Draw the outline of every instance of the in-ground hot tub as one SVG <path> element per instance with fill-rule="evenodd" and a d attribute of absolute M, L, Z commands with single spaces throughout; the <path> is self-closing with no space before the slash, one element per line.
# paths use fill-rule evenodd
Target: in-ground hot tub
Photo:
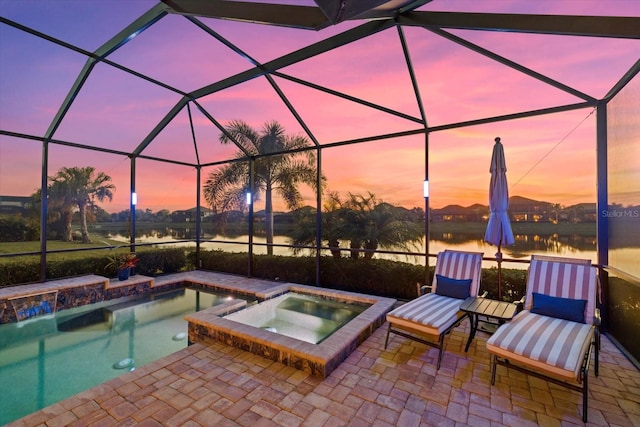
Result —
<path fill-rule="evenodd" d="M 228 319 L 241 323 L 274 332 L 314 344 L 318 344 L 327 338 L 345 324 L 352 320 L 372 305 L 368 303 L 348 302 L 338 301 L 321 296 L 293 292 L 289 292 L 249 308 L 224 316 Z"/>
<path fill-rule="evenodd" d="M 190 342 L 217 341 L 323 377 L 327 376 L 385 321 L 386 313 L 391 310 L 396 301 L 392 299 L 300 285 L 289 285 L 288 292 L 269 300 L 222 317 L 230 309 L 220 306 L 201 311 L 187 317 Z M 230 300 L 229 305 L 242 306 L 242 302 Z"/>

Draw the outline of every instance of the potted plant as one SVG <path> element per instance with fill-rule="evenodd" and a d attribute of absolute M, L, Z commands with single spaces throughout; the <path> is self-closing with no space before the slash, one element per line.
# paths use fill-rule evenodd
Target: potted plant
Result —
<path fill-rule="evenodd" d="M 139 261 L 139 259 L 135 253 L 122 253 L 120 254 L 114 254 L 109 256 L 109 263 L 105 267 L 105 269 L 115 269 L 119 280 L 126 280 L 129 278 L 132 268 L 134 268 Z"/>

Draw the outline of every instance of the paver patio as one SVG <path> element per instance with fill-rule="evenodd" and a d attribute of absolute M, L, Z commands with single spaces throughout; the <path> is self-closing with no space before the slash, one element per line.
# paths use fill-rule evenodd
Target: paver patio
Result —
<path fill-rule="evenodd" d="M 252 354 L 216 343 L 194 345 L 16 421 L 10 426 L 124 426 L 128 425 L 207 426 L 472 426 L 562 426 L 581 425 L 581 398 L 579 394 L 518 372 L 508 372 L 500 367 L 495 387 L 490 386 L 489 355 L 485 348 L 486 336 L 479 333 L 466 355 L 463 350 L 469 328 L 466 321 L 448 338 L 440 372 L 435 370 L 437 350 L 398 336 L 393 336 L 388 349 L 384 350 L 386 324 L 380 328 L 325 380 Z M 640 373 L 607 338 L 603 336 L 599 378 L 590 375 L 589 426 L 640 426 Z"/>

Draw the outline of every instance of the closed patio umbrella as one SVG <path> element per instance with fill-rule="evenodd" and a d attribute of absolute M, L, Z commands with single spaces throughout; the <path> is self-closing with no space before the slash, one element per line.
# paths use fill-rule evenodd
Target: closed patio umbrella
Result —
<path fill-rule="evenodd" d="M 507 211 L 509 202 L 509 198 L 506 174 L 506 164 L 503 146 L 500 141 L 500 137 L 496 137 L 492 155 L 490 170 L 491 176 L 489 191 L 489 199 L 490 215 L 484 239 L 487 242 L 497 246 L 498 251 L 495 255 L 498 266 L 498 299 L 502 300 L 501 289 L 501 272 L 502 254 L 501 250 L 502 246 L 508 246 L 514 244 L 515 242 Z"/>

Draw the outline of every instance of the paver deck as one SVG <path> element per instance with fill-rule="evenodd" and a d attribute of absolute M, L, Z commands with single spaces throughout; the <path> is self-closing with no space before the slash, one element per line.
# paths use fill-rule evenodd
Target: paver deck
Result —
<path fill-rule="evenodd" d="M 324 380 L 246 352 L 220 344 L 194 345 L 16 421 L 10 426 L 123 426 L 132 425 L 155 426 L 324 426 L 474 426 L 564 426 L 581 425 L 581 396 L 577 393 L 517 372 L 509 372 L 499 367 L 496 385 L 490 386 L 490 368 L 485 335 L 481 334 L 473 341 L 467 355 L 463 351 L 468 331 L 466 321 L 448 337 L 441 368 L 436 374 L 437 349 L 393 335 L 388 348 L 384 349 L 386 324 L 369 337 L 354 353 Z M 599 377 L 590 376 L 589 426 L 640 426 L 640 373 L 607 338 L 603 336 Z"/>

